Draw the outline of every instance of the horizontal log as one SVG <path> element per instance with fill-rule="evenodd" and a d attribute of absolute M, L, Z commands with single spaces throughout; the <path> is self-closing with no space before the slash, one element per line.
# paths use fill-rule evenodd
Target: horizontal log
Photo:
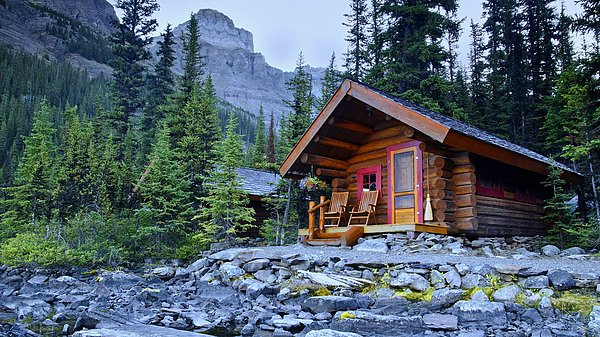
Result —
<path fill-rule="evenodd" d="M 423 175 L 424 179 L 431 178 L 435 178 L 440 177 L 448 179 L 452 178 L 453 175 L 452 172 L 446 170 L 440 169 L 430 168 L 432 169 L 424 169 L 423 171 Z"/>
<path fill-rule="evenodd" d="M 475 173 L 471 172 L 467 173 L 465 173 L 457 174 L 453 175 L 452 180 L 454 184 L 454 186 L 469 185 L 474 185 L 476 182 L 476 177 Z"/>
<path fill-rule="evenodd" d="M 460 208 L 463 207 L 472 207 L 476 205 L 476 201 L 477 201 L 476 195 L 472 194 L 467 194 L 463 195 L 457 195 L 454 199 L 454 201 L 456 205 L 456 207 Z"/>
<path fill-rule="evenodd" d="M 444 189 L 447 185 L 447 180 L 443 178 L 437 178 L 433 179 L 428 179 L 423 181 L 424 188 L 426 189 L 428 185 L 431 189 Z"/>
<path fill-rule="evenodd" d="M 478 213 L 478 208 L 476 207 L 458 207 L 454 213 L 454 214 L 457 219 L 460 218 L 467 218 L 476 217 Z"/>
<path fill-rule="evenodd" d="M 355 151 L 359 149 L 360 147 L 359 145 L 350 143 L 345 141 L 335 139 L 321 136 L 316 136 L 313 140 L 313 142 L 326 146 L 342 149 L 351 151 Z"/>
<path fill-rule="evenodd" d="M 445 158 L 441 156 L 437 155 L 426 154 L 427 158 L 427 163 L 429 167 L 434 167 L 440 169 L 441 169 L 445 166 L 446 162 Z"/>
<path fill-rule="evenodd" d="M 461 165 L 470 164 L 471 162 L 470 156 L 469 152 L 463 151 L 461 152 L 455 153 L 451 158 L 455 165 Z"/>
<path fill-rule="evenodd" d="M 346 170 L 349 165 L 346 161 L 344 161 L 328 157 L 317 155 L 304 153 L 301 157 L 301 161 L 303 164 L 312 165 L 318 166 L 331 169 L 342 170 Z"/>
<path fill-rule="evenodd" d="M 385 160 L 387 154 L 385 148 L 377 150 L 370 152 L 362 153 L 349 158 L 348 161 L 349 164 L 355 164 L 368 161 L 375 159 L 382 158 Z"/>
<path fill-rule="evenodd" d="M 434 220 L 440 222 L 450 222 L 455 221 L 455 217 L 454 213 L 445 211 L 435 211 L 433 215 L 434 215 Z"/>
<path fill-rule="evenodd" d="M 453 173 L 456 174 L 467 173 L 471 172 L 475 172 L 475 166 L 472 164 L 465 164 L 461 165 L 456 165 L 452 170 Z"/>
<path fill-rule="evenodd" d="M 352 164 L 346 169 L 346 172 L 351 173 L 356 173 L 357 169 L 378 165 L 386 165 L 387 163 L 387 158 L 385 157 L 379 157 L 381 158 L 377 158 L 362 162 L 358 163 Z"/>
<path fill-rule="evenodd" d="M 478 219 L 474 217 L 472 218 L 468 218 L 456 219 L 453 224 L 454 224 L 455 229 L 459 230 L 460 231 L 476 231 L 478 227 Z"/>
<path fill-rule="evenodd" d="M 346 180 L 347 184 L 354 182 L 358 181 L 357 180 L 357 177 L 355 173 L 350 173 L 352 174 L 348 174 L 348 177 L 347 175 Z"/>
<path fill-rule="evenodd" d="M 539 214 L 544 214 L 543 206 L 541 205 L 530 204 L 517 201 L 492 197 L 487 196 L 477 195 L 477 201 L 478 205 L 487 206 L 502 207 L 500 208 L 519 210 L 527 212 L 531 212 Z"/>
<path fill-rule="evenodd" d="M 486 216 L 478 215 L 477 219 L 480 223 L 485 225 L 504 226 L 507 228 L 530 228 L 543 229 L 548 226 L 541 220 L 515 219 L 497 216 Z"/>
<path fill-rule="evenodd" d="M 376 132 L 370 136 L 366 139 L 365 143 L 367 143 L 383 139 L 392 137 L 403 136 L 409 138 L 414 135 L 414 129 L 406 125 L 398 125 L 393 127 L 387 128 Z"/>
<path fill-rule="evenodd" d="M 466 185 L 454 186 L 453 191 L 456 195 L 470 194 L 474 194 L 476 191 L 476 185 L 472 184 L 470 185 Z"/>
<path fill-rule="evenodd" d="M 368 152 L 381 149 L 385 150 L 386 147 L 403 143 L 413 140 L 403 136 L 395 136 L 397 137 L 383 138 L 385 139 L 376 140 L 364 143 L 358 150 L 357 153 L 361 153 Z"/>
<path fill-rule="evenodd" d="M 331 125 L 335 127 L 362 134 L 369 135 L 373 134 L 375 132 L 373 128 L 369 126 L 355 122 L 347 120 L 341 118 L 331 117 L 328 122 Z"/>
<path fill-rule="evenodd" d="M 484 216 L 496 216 L 513 219 L 534 220 L 541 220 L 542 214 L 531 212 L 515 210 L 505 208 L 486 206 L 478 205 L 477 207 L 479 215 Z"/>
<path fill-rule="evenodd" d="M 342 178 L 345 180 L 348 174 L 344 171 L 340 170 L 329 169 L 323 168 L 317 168 L 315 171 L 316 175 L 318 176 L 336 178 Z"/>
<path fill-rule="evenodd" d="M 334 178 L 336 179 L 333 179 L 331 184 L 332 186 L 332 188 L 338 189 L 342 189 L 347 187 L 348 185 L 347 180 L 339 178 Z"/>
<path fill-rule="evenodd" d="M 446 195 L 447 195 L 445 190 L 441 189 L 434 189 L 429 191 L 430 198 L 437 199 L 445 199 Z M 424 193 L 424 197 L 426 197 L 428 192 L 427 191 L 425 188 Z"/>

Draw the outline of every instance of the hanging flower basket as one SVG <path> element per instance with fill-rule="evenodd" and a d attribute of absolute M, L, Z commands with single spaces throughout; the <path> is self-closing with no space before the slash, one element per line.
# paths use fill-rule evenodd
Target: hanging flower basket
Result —
<path fill-rule="evenodd" d="M 315 177 L 308 177 L 301 181 L 301 186 L 308 191 L 311 192 L 322 190 L 324 190 L 327 188 L 327 184 L 323 181 Z"/>

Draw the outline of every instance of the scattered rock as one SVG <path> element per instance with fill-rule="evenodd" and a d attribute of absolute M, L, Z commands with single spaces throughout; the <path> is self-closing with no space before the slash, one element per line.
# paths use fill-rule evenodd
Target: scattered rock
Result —
<path fill-rule="evenodd" d="M 546 256 L 555 256 L 560 254 L 560 249 L 557 247 L 553 245 L 546 245 L 541 248 L 542 254 Z"/>
<path fill-rule="evenodd" d="M 508 321 L 505 309 L 503 303 L 492 302 L 462 301 L 458 301 L 452 308 L 452 313 L 459 318 L 458 319 L 459 323 L 468 326 L 490 326 L 496 328 L 501 328 L 506 326 Z"/>
<path fill-rule="evenodd" d="M 360 335 L 355 333 L 349 332 L 342 332 L 329 329 L 324 329 L 322 330 L 314 330 L 309 332 L 304 336 L 307 337 L 363 337 Z"/>
<path fill-rule="evenodd" d="M 547 288 L 549 285 L 549 280 L 548 276 L 533 276 L 535 277 L 530 277 L 526 279 L 523 283 L 523 287 L 527 289 L 540 289 Z"/>
<path fill-rule="evenodd" d="M 430 283 L 421 275 L 402 272 L 396 277 L 390 281 L 390 286 L 400 288 L 407 287 L 412 290 L 422 292 L 426 290 L 430 287 Z"/>
<path fill-rule="evenodd" d="M 446 314 L 423 314 L 423 320 L 426 326 L 431 329 L 436 330 L 444 330 L 453 331 L 458 330 L 458 317 L 454 315 Z"/>
<path fill-rule="evenodd" d="M 548 272 L 547 276 L 551 285 L 557 290 L 568 290 L 572 288 L 576 285 L 575 281 L 571 275 L 571 274 L 563 270 L 553 270 Z"/>
<path fill-rule="evenodd" d="M 307 310 L 315 314 L 325 312 L 333 312 L 347 310 L 355 310 L 359 308 L 358 302 L 355 298 L 340 296 L 316 296 L 306 299 L 302 304 L 302 309 Z"/>
<path fill-rule="evenodd" d="M 510 286 L 503 287 L 492 294 L 492 299 L 493 297 L 494 301 L 501 302 L 514 302 L 518 293 L 522 291 L 518 285 L 508 285 Z"/>
<path fill-rule="evenodd" d="M 364 242 L 354 246 L 353 250 L 355 250 L 361 252 L 387 253 L 389 250 L 387 243 L 382 239 L 371 239 L 369 240 L 365 240 Z"/>

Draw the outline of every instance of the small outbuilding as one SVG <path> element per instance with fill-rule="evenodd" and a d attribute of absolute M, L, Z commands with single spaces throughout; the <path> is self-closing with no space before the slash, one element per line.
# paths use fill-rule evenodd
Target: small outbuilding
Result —
<path fill-rule="evenodd" d="M 480 236 L 505 236 L 546 234 L 549 225 L 543 222 L 543 201 L 552 192 L 542 186 L 551 165 L 557 166 L 563 170 L 562 178 L 573 183 L 582 183 L 582 176 L 573 170 L 542 155 L 492 135 L 482 130 L 363 84 L 345 79 L 336 92 L 292 150 L 280 168 L 282 177 L 300 179 L 314 172 L 316 176 L 330 182 L 335 192 L 349 191 L 349 205 L 358 205 L 365 190 L 379 190 L 373 223 L 363 227 L 364 233 L 381 233 L 405 231 L 444 233 L 462 233 Z M 327 228 L 320 224 L 321 236 L 328 237 L 324 232 L 341 233 L 348 230 L 340 227 Z M 431 205 L 431 218 L 424 218 L 426 204 Z M 302 230 L 299 234 L 317 238 L 319 233 L 312 233 Z"/>
<path fill-rule="evenodd" d="M 272 171 L 261 170 L 244 167 L 236 170 L 241 183 L 240 189 L 247 193 L 249 200 L 249 207 L 253 208 L 255 212 L 255 220 L 253 223 L 254 227 L 251 233 L 247 233 L 244 235 L 251 237 L 258 237 L 260 228 L 263 224 L 265 220 L 272 218 L 272 215 L 269 206 L 263 199 L 267 197 L 276 197 L 277 190 L 277 186 L 281 178 L 278 174 Z"/>

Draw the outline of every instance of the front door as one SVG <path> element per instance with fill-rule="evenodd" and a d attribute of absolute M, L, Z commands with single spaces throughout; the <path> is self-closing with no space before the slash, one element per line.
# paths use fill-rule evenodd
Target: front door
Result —
<path fill-rule="evenodd" d="M 388 215 L 391 224 L 409 224 L 422 223 L 422 196 L 420 183 L 422 178 L 422 173 L 421 152 L 418 142 L 411 142 L 388 147 L 388 208 L 389 206 Z"/>

